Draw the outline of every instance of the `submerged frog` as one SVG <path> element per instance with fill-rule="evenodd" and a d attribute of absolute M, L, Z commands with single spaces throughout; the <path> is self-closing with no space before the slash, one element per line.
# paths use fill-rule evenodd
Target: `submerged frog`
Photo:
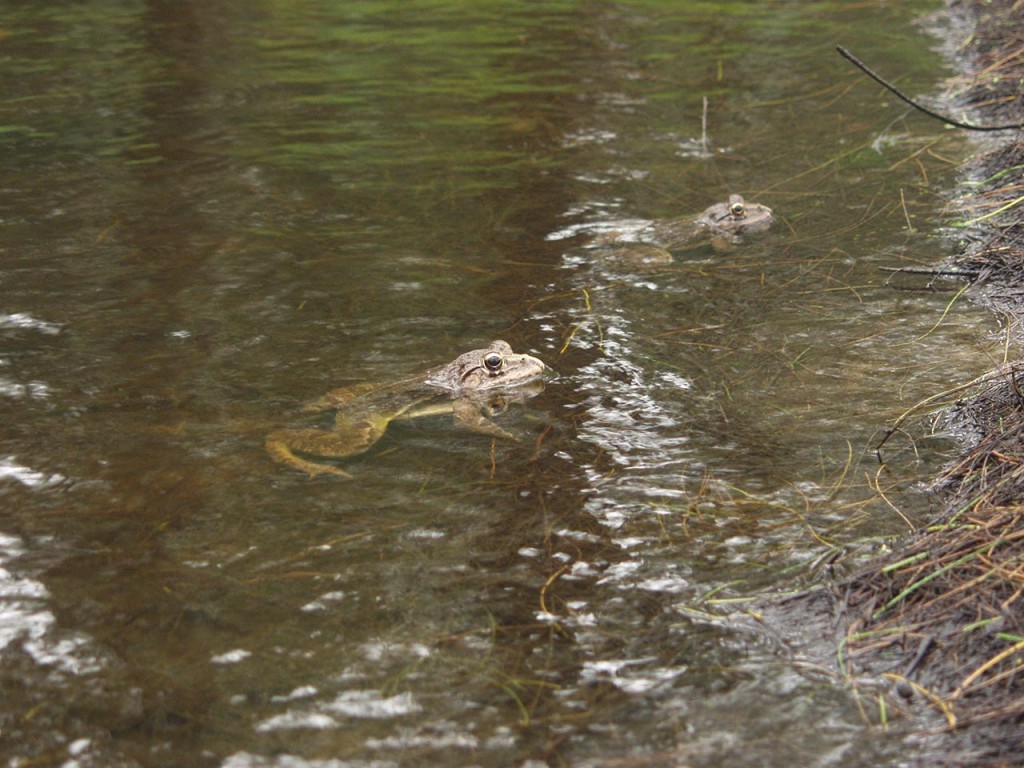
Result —
<path fill-rule="evenodd" d="M 486 348 L 462 354 L 449 364 L 391 382 L 359 384 L 334 390 L 305 407 L 305 411 L 337 410 L 333 430 L 309 428 L 276 430 L 266 437 L 266 448 L 273 459 L 287 466 L 307 472 L 312 477 L 324 473 L 352 477 L 339 467 L 302 458 L 295 453 L 326 458 L 346 458 L 365 452 L 380 439 L 392 421 L 453 412 L 456 422 L 482 434 L 511 439 L 515 438 L 487 417 L 501 414 L 511 402 L 520 402 L 538 393 L 543 387 L 540 377 L 547 370 L 543 362 L 527 354 L 515 354 L 507 342 L 496 340 Z"/>
<path fill-rule="evenodd" d="M 730 246 L 740 243 L 745 235 L 763 232 L 771 226 L 773 215 L 771 209 L 761 204 L 746 202 L 739 194 L 732 194 L 727 202 L 712 205 L 696 218 L 687 217 L 652 223 L 637 234 L 638 242 L 615 242 L 601 245 L 598 250 L 598 257 L 643 265 L 654 265 L 671 263 L 673 259 L 670 252 L 701 242 L 710 242 L 716 250 L 725 250 Z"/>

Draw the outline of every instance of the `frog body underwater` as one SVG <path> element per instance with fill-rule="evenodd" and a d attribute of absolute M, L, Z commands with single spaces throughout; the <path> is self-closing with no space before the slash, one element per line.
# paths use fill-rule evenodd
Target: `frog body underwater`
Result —
<path fill-rule="evenodd" d="M 760 233 L 770 228 L 773 218 L 772 209 L 760 204 L 746 202 L 739 194 L 732 194 L 727 202 L 717 203 L 707 208 L 698 217 L 686 217 L 654 222 L 637 233 L 637 241 L 604 243 L 597 248 L 597 255 L 602 259 L 652 266 L 674 262 L 671 251 L 709 242 L 716 250 L 723 251 L 741 242 L 746 235 Z"/>

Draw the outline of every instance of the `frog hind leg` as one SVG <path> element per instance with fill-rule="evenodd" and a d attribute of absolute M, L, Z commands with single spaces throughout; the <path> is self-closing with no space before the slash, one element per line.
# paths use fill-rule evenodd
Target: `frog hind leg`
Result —
<path fill-rule="evenodd" d="M 351 479 L 351 474 L 336 466 L 312 461 L 297 456 L 296 452 L 327 458 L 343 458 L 359 454 L 370 448 L 384 434 L 388 421 L 383 419 L 369 419 L 345 425 L 344 431 L 332 431 L 317 429 L 284 429 L 273 432 L 266 438 L 265 447 L 272 458 L 277 462 L 309 474 L 311 478 L 321 474 L 333 474 Z"/>
<path fill-rule="evenodd" d="M 303 430 L 293 429 L 275 431 L 266 437 L 265 448 L 273 460 L 284 465 L 307 473 L 312 478 L 322 474 L 333 474 L 350 479 L 352 475 L 339 467 L 315 462 L 297 456 L 292 450 L 304 450 L 301 446 L 306 444 L 309 439 L 316 437 L 315 433 L 327 434 L 320 430 L 309 429 Z"/>

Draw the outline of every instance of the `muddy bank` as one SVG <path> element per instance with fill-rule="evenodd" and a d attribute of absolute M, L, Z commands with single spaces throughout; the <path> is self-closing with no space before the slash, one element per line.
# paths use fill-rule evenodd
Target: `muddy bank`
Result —
<path fill-rule="evenodd" d="M 1019 766 L 1024 764 L 1024 359 L 1020 359 L 1024 313 L 1024 133 L 1017 130 L 993 134 L 967 170 L 971 193 L 952 214 L 965 222 L 962 253 L 935 269 L 932 279 L 966 281 L 970 297 L 994 309 L 993 323 L 1002 322 L 1007 334 L 1007 358 L 989 372 L 942 397 L 949 403 L 937 426 L 958 436 L 963 452 L 932 484 L 942 509 L 933 525 L 831 587 L 780 608 L 785 614 L 810 608 L 818 614 L 820 634 L 838 644 L 839 667 L 859 695 L 869 719 L 909 723 L 920 741 L 920 753 L 907 764 L 957 766 Z M 1024 122 L 1024 2 L 965 0 L 949 3 L 949 12 L 962 22 L 956 46 L 963 75 L 951 84 L 950 109 L 979 125 Z M 929 427 L 923 416 L 900 427 L 912 433 Z"/>

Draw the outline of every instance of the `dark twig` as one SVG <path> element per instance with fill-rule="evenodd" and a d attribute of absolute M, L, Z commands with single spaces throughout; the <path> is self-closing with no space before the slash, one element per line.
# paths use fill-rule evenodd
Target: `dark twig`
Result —
<path fill-rule="evenodd" d="M 973 274 L 965 270 L 953 268 L 949 269 L 929 268 L 901 267 L 889 267 L 881 266 L 877 268 L 884 272 L 949 277 L 971 277 Z"/>
<path fill-rule="evenodd" d="M 1024 127 L 1024 123 L 1011 124 L 994 126 L 979 126 L 966 123 L 946 117 L 919 104 L 884 79 L 842 46 L 836 46 L 837 52 L 878 83 L 887 89 L 900 99 L 912 107 L 925 114 L 944 123 L 960 128 L 977 131 L 989 131 L 1018 130 Z"/>
<path fill-rule="evenodd" d="M 903 676 L 908 678 L 913 675 L 935 644 L 935 638 L 931 635 L 923 637 L 915 655 L 904 671 Z"/>
<path fill-rule="evenodd" d="M 908 291 L 923 291 L 936 292 L 935 282 L 942 278 L 952 279 L 958 278 L 970 281 L 977 276 L 965 270 L 954 268 L 949 269 L 904 267 L 877 267 L 881 271 L 890 273 L 885 281 L 885 285 L 895 290 Z M 925 276 L 929 278 L 924 288 L 899 284 L 893 279 L 900 275 Z"/>

